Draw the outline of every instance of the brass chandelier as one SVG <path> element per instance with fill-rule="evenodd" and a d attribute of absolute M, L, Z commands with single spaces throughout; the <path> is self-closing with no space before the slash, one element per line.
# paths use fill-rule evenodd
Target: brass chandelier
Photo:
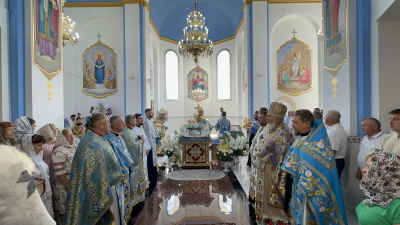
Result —
<path fill-rule="evenodd" d="M 62 40 L 63 46 L 64 47 L 68 42 L 72 45 L 77 44 L 79 41 L 79 34 L 75 32 L 74 34 L 75 28 L 75 22 L 71 20 L 69 16 L 64 13 L 64 8 L 65 0 L 62 0 L 62 28 L 63 33 L 62 37 L 63 41 Z"/>
<path fill-rule="evenodd" d="M 212 55 L 213 51 L 213 43 L 208 37 L 208 29 L 205 25 L 205 18 L 200 11 L 197 10 L 197 0 L 194 0 L 195 4 L 195 10 L 191 12 L 188 16 L 187 21 L 187 26 L 183 30 L 183 39 L 179 43 L 179 53 L 184 57 L 188 57 L 193 56 L 195 62 L 198 66 L 198 56 L 206 57 Z"/>

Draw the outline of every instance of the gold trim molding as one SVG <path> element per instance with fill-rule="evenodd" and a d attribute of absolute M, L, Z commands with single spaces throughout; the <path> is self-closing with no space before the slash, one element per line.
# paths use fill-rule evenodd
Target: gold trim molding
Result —
<path fill-rule="evenodd" d="M 178 43 L 177 41 L 170 39 L 164 37 L 160 35 L 156 27 L 151 18 L 152 17 L 149 17 L 149 21 L 151 25 L 156 33 L 159 39 L 164 41 L 172 43 L 177 45 Z"/>
<path fill-rule="evenodd" d="M 230 37 L 217 41 L 213 43 L 215 45 L 220 44 L 227 41 L 235 39 L 244 21 L 244 17 L 243 16 L 238 26 L 234 35 Z"/>
<path fill-rule="evenodd" d="M 121 2 L 66 2 L 64 6 L 66 8 L 71 7 L 122 7 L 126 4 L 138 4 L 146 7 L 149 12 L 150 12 L 150 9 L 146 1 L 142 0 L 121 0 Z"/>
<path fill-rule="evenodd" d="M 307 3 L 322 3 L 322 0 L 246 0 L 244 4 L 243 5 L 243 11 L 244 11 L 247 5 L 253 2 L 268 2 L 270 4 L 290 4 Z"/>

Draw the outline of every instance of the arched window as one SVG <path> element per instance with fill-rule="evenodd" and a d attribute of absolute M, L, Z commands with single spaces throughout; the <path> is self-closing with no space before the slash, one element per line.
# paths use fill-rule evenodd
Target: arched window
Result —
<path fill-rule="evenodd" d="M 220 100 L 230 100 L 231 98 L 231 67 L 230 69 L 231 61 L 230 52 L 226 50 L 221 50 L 223 51 L 220 51 L 217 57 L 217 99 Z"/>
<path fill-rule="evenodd" d="M 179 96 L 179 83 L 178 62 L 178 58 L 177 54 L 173 51 L 172 50 L 168 50 L 165 55 L 165 80 L 166 100 L 178 100 Z"/>

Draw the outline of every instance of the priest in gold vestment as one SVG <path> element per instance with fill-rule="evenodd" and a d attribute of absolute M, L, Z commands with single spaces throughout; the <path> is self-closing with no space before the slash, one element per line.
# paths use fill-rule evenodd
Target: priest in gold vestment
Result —
<path fill-rule="evenodd" d="M 263 128 L 267 130 L 263 139 L 259 140 L 262 143 L 258 143 L 259 149 L 253 153 L 255 161 L 255 179 L 256 179 L 254 191 L 255 205 L 255 212 L 258 224 L 268 224 L 272 222 L 275 224 L 289 224 L 290 218 L 288 215 L 289 207 L 289 201 L 290 193 L 289 196 L 285 188 L 289 187 L 287 183 L 289 178 L 287 174 L 283 172 L 280 168 L 288 150 L 293 142 L 293 137 L 291 132 L 287 125 L 283 122 L 284 115 L 286 114 L 287 108 L 285 105 L 277 102 L 272 102 L 266 117 L 267 125 Z"/>

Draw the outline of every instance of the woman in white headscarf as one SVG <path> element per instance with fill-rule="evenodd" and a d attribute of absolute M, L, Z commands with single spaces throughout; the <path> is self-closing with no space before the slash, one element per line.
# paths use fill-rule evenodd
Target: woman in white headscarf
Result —
<path fill-rule="evenodd" d="M 32 159 L 35 164 L 36 168 L 40 171 L 40 175 L 34 178 L 37 178 L 45 180 L 45 191 L 41 198 L 48 212 L 51 216 L 53 218 L 52 194 L 49 177 L 49 170 L 47 164 L 43 160 L 43 144 L 47 143 L 43 136 L 34 134 L 36 135 L 24 135 L 22 138 L 22 145 L 21 143 L 22 151 L 25 152 Z"/>
<path fill-rule="evenodd" d="M 36 125 L 35 126 L 36 121 L 32 119 L 25 116 L 21 116 L 23 117 L 20 117 L 15 120 L 14 127 L 15 131 L 16 131 L 14 139 L 16 143 L 16 147 L 21 150 L 22 137 L 25 135 L 33 135 Z"/>
<path fill-rule="evenodd" d="M 65 129 L 57 135 L 57 137 L 52 155 L 54 174 L 54 178 L 52 182 L 53 187 L 53 191 L 55 211 L 58 213 L 63 222 L 63 216 L 65 213 L 65 207 L 66 203 L 67 191 L 71 169 L 72 164 L 76 147 L 74 144 L 74 134 L 69 129 Z"/>
<path fill-rule="evenodd" d="M 48 123 L 40 128 L 37 132 L 36 134 L 43 136 L 46 140 L 46 142 L 43 146 L 43 161 L 48 165 L 49 169 L 50 180 L 52 181 L 53 179 L 53 164 L 52 159 L 51 157 L 54 146 L 56 140 L 57 132 L 56 127 L 54 124 Z"/>

